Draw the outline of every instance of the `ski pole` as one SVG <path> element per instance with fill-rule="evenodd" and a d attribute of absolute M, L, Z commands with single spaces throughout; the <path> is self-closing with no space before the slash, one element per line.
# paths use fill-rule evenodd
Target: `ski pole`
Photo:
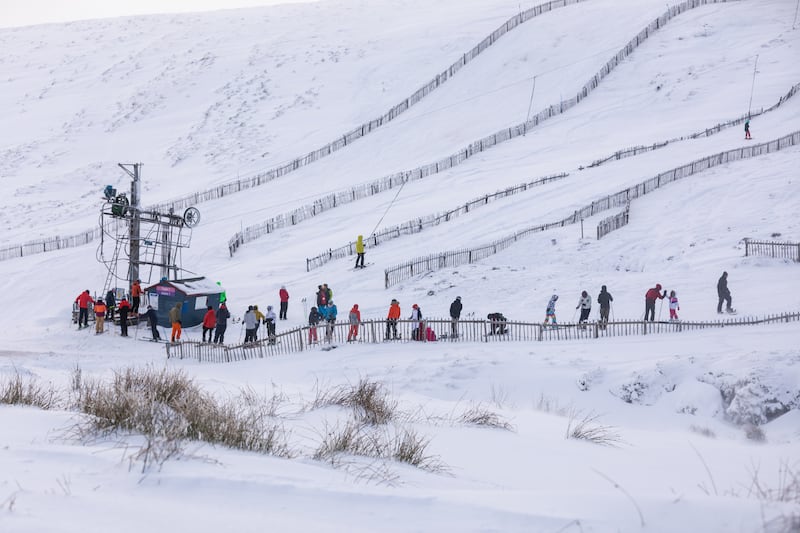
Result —
<path fill-rule="evenodd" d="M 661 321 L 661 316 L 663 305 L 663 298 L 660 299 L 658 317 L 658 321 Z"/>

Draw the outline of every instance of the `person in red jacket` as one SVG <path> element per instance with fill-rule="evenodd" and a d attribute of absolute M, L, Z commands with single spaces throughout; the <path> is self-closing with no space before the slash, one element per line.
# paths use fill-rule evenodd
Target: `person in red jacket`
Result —
<path fill-rule="evenodd" d="M 279 319 L 283 320 L 287 320 L 287 314 L 288 306 L 289 294 L 285 287 L 286 286 L 282 286 L 279 292 L 280 304 Z"/>
<path fill-rule="evenodd" d="M 132 284 L 130 293 L 132 298 L 132 313 L 138 314 L 140 304 L 141 296 L 143 291 L 140 284 L 140 280 L 136 279 Z"/>
<path fill-rule="evenodd" d="M 349 313 L 348 318 L 350 325 L 347 341 L 349 342 L 357 340 L 359 325 L 361 321 L 361 314 L 358 307 L 358 304 L 354 304 L 352 308 Z"/>
<path fill-rule="evenodd" d="M 203 342 L 211 342 L 213 338 L 213 334 L 216 323 L 216 314 L 214 311 L 212 306 L 208 306 L 206 314 L 204 315 L 203 324 L 203 335 L 202 333 Z M 208 331 L 208 341 L 206 341 L 206 334 Z"/>
<path fill-rule="evenodd" d="M 661 293 L 662 287 L 659 283 L 654 288 L 650 288 L 646 293 L 645 312 L 644 320 L 647 321 L 649 316 L 649 321 L 654 321 L 655 317 L 655 305 L 656 299 L 662 299 L 667 296 L 667 291 L 665 290 Z"/>
<path fill-rule="evenodd" d="M 83 327 L 88 327 L 88 307 L 90 303 L 94 305 L 94 300 L 91 296 L 89 290 L 87 289 L 78 296 L 74 302 L 78 304 L 79 308 L 78 324 L 80 329 Z"/>

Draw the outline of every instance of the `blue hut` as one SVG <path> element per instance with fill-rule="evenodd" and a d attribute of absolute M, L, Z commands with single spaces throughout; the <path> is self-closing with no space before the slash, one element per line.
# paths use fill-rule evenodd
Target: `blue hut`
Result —
<path fill-rule="evenodd" d="M 172 327 L 168 315 L 170 310 L 177 303 L 181 303 L 182 315 L 182 327 L 189 327 L 200 325 L 209 305 L 215 310 L 219 308 L 220 296 L 225 291 L 222 286 L 203 277 L 180 280 L 162 280 L 158 283 L 145 288 L 145 293 L 147 297 L 146 305 L 150 305 L 156 310 L 158 318 L 158 325 L 165 327 Z"/>

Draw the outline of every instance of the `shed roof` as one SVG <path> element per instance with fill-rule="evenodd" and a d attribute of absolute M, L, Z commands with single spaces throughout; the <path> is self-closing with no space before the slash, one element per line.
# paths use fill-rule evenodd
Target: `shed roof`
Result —
<path fill-rule="evenodd" d="M 148 291 L 160 286 L 170 286 L 183 293 L 187 296 L 205 295 L 212 294 L 221 294 L 225 289 L 216 283 L 211 281 L 204 277 L 195 278 L 180 280 L 164 280 L 148 287 L 144 290 Z"/>

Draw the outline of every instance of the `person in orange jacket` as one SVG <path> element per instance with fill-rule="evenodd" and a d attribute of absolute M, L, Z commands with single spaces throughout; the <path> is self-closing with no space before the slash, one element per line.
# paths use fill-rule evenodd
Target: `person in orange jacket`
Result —
<path fill-rule="evenodd" d="M 77 303 L 79 308 L 78 324 L 80 329 L 83 327 L 88 327 L 88 307 L 90 303 L 94 304 L 95 303 L 93 299 L 90 294 L 90 292 L 88 289 L 83 292 L 75 299 L 75 303 Z"/>
<path fill-rule="evenodd" d="M 213 338 L 213 334 L 216 323 L 216 314 L 214 311 L 212 306 L 207 306 L 207 311 L 204 316 L 203 323 L 203 335 L 202 333 L 203 342 L 211 342 Z M 208 331 L 208 341 L 206 341 L 206 334 Z"/>
<path fill-rule="evenodd" d="M 138 314 L 141 298 L 142 293 L 142 289 L 140 285 L 140 280 L 138 279 L 133 282 L 131 287 L 132 307 L 131 312 L 134 314 Z"/>
<path fill-rule="evenodd" d="M 354 304 L 351 310 L 350 310 L 348 318 L 349 318 L 350 327 L 347 340 L 348 342 L 357 340 L 359 325 L 361 320 L 361 316 L 360 312 L 358 308 L 358 304 Z"/>
<path fill-rule="evenodd" d="M 104 323 L 106 311 L 106 307 L 102 299 L 99 299 L 95 302 L 94 309 L 96 320 L 96 334 L 100 334 L 104 332 Z"/>
<path fill-rule="evenodd" d="M 397 330 L 397 321 L 400 319 L 401 311 L 399 303 L 396 299 L 392 299 L 387 318 L 386 334 L 385 339 L 390 341 L 390 330 L 392 331 L 392 335 L 391 339 L 398 339 Z"/>

